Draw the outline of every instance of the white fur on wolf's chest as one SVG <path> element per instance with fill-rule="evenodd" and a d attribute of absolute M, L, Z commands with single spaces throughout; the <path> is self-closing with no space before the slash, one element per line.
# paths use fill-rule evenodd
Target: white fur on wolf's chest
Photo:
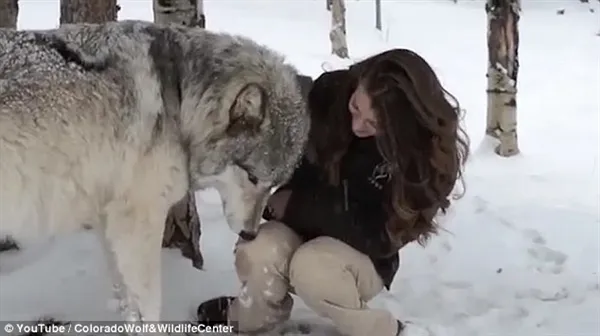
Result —
<path fill-rule="evenodd" d="M 92 150 L 89 137 L 65 136 L 74 132 L 70 129 L 62 129 L 56 132 L 32 130 L 27 128 L 19 132 L 14 131 L 3 134 L 0 141 L 0 238 L 11 237 L 21 248 L 53 236 L 82 229 L 84 224 L 90 224 L 95 215 L 92 195 L 99 176 L 106 173 L 100 172 L 110 166 L 109 162 L 100 160 L 102 155 L 98 149 Z M 19 126 L 14 125 L 13 130 Z"/>
<path fill-rule="evenodd" d="M 138 148 L 112 139 L 89 136 L 85 138 L 73 138 L 41 136 L 13 145 L 0 142 L 0 229 L 0 239 L 9 237 L 21 247 L 63 234 L 100 226 L 105 205 L 119 197 L 126 201 L 133 191 L 143 195 L 160 195 L 168 190 L 171 201 L 182 197 L 187 189 L 184 161 L 180 152 L 176 149 L 158 147 L 142 156 Z M 142 202 L 149 201 L 145 197 Z"/>
<path fill-rule="evenodd" d="M 39 168 L 21 167 L 10 170 L 2 170 L 2 178 L 0 192 L 0 238 L 9 237 L 17 243 L 20 248 L 26 248 L 31 244 L 52 238 L 54 236 L 76 231 L 92 224 L 93 212 L 93 207 L 85 193 L 78 188 L 74 180 L 67 177 L 62 178 L 40 173 Z"/>
<path fill-rule="evenodd" d="M 0 192 L 0 239 L 10 238 L 18 245 L 19 251 L 15 253 L 1 253 L 0 258 L 0 273 L 5 274 L 29 264 L 43 256 L 55 237 L 79 230 L 83 228 L 87 218 L 91 218 L 90 205 L 85 203 L 86 198 L 76 191 L 75 182 L 56 178 L 47 177 L 43 180 L 37 181 L 17 168 L 14 174 L 6 174 L 3 170 Z"/>

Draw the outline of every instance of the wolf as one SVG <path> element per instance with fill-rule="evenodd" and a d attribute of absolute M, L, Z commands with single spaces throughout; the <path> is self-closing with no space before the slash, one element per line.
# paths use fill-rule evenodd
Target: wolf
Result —
<path fill-rule="evenodd" d="M 31 31 L 0 30 L 0 239 L 11 239 L 22 251 L 39 240 L 85 229 L 96 230 L 105 250 L 115 293 L 123 319 L 130 322 L 159 321 L 161 308 L 160 253 L 165 220 L 169 208 L 189 191 L 214 187 L 219 192 L 228 224 L 235 233 L 255 233 L 270 190 L 288 180 L 301 156 L 309 133 L 309 117 L 298 81 L 298 71 L 278 53 L 246 37 L 179 26 L 129 20 L 99 24 L 68 24 L 54 29 Z"/>

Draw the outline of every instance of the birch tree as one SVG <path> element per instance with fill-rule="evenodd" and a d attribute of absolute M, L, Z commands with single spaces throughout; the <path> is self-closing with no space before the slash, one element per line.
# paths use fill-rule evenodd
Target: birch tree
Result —
<path fill-rule="evenodd" d="M 517 134 L 517 78 L 519 66 L 518 56 L 519 38 L 518 24 L 520 17 L 520 0 L 487 0 L 485 8 L 488 19 L 488 34 L 487 41 L 488 45 L 487 96 L 487 119 L 486 134 L 499 139 L 500 144 L 495 150 L 497 154 L 507 157 L 519 154 Z"/>
<path fill-rule="evenodd" d="M 116 21 L 119 7 L 117 5 L 116 0 L 60 0 L 60 24 L 71 23 L 100 23 L 108 21 Z"/>
<path fill-rule="evenodd" d="M 381 0 L 375 0 L 375 15 L 376 29 L 380 30 L 381 32 L 382 28 L 381 7 Z"/>
<path fill-rule="evenodd" d="M 179 248 L 183 256 L 191 260 L 193 266 L 198 269 L 203 269 L 203 257 L 200 250 L 201 223 L 197 212 L 195 194 L 193 191 L 189 191 L 184 198 L 177 203 L 169 210 L 165 224 L 165 228 L 162 246 L 169 248 Z M 161 24 L 175 23 L 191 27 L 196 27 L 205 28 L 206 21 L 203 9 L 203 0 L 153 0 L 154 22 Z"/>
<path fill-rule="evenodd" d="M 15 29 L 17 28 L 18 12 L 19 8 L 18 7 L 18 0 L 0 0 L 0 28 L 6 28 Z"/>
<path fill-rule="evenodd" d="M 600 36 L 600 17 L 598 21 L 597 21 L 599 26 L 598 31 L 596 35 L 596 36 Z M 598 12 L 598 16 L 600 16 L 600 9 Z M 600 3 L 600 0 L 597 1 Z"/>
<path fill-rule="evenodd" d="M 331 6 L 332 20 L 332 27 L 329 35 L 332 49 L 332 53 L 336 55 L 341 58 L 349 58 L 348 45 L 347 47 L 346 31 L 345 12 L 346 10 L 344 0 L 332 0 Z"/>
<path fill-rule="evenodd" d="M 191 27 L 195 27 L 206 28 L 206 19 L 203 6 L 203 0 L 153 0 L 154 22 L 160 24 L 175 23 Z"/>

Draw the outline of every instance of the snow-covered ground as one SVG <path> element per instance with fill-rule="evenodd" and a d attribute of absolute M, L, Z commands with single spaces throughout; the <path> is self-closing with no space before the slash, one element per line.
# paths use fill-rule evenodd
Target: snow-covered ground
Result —
<path fill-rule="evenodd" d="M 483 137 L 486 108 L 486 19 L 482 1 L 412 0 L 383 1 L 383 33 L 374 29 L 374 1 L 347 0 L 348 43 L 352 59 L 358 59 L 389 48 L 406 47 L 421 53 L 435 68 L 447 88 L 458 97 L 466 113 L 465 123 L 472 142 L 472 156 L 466 171 L 467 194 L 455 204 L 450 216 L 443 219 L 446 231 L 424 248 L 412 245 L 401 252 L 402 265 L 391 290 L 375 300 L 373 304 L 389 306 L 401 319 L 422 321 L 440 331 L 435 335 L 509 335 L 513 336 L 558 335 L 573 336 L 600 335 L 599 242 L 599 183 L 600 39 L 598 35 L 600 7 L 593 1 L 597 13 L 591 14 L 588 6 L 574 0 L 557 1 L 525 0 L 521 23 L 520 64 L 518 106 L 519 138 L 522 156 L 506 159 L 495 156 Z M 106 302 L 111 293 L 98 243 L 90 234 L 79 234 L 46 244 L 43 257 L 31 258 L 24 267 L 0 276 L 0 320 L 32 320 L 44 315 L 73 320 L 119 320 Z M 282 52 L 304 73 L 317 77 L 324 61 L 341 66 L 330 54 L 328 31 L 330 19 L 323 0 L 205 0 L 208 28 L 247 35 Z M 239 286 L 233 268 L 232 246 L 236 238 L 227 228 L 216 191 L 199 192 L 198 209 L 203 225 L 202 245 L 207 270 L 198 272 L 177 250 L 165 250 L 163 272 L 164 320 L 189 320 L 200 302 L 216 295 L 234 294 Z M 20 0 L 19 28 L 50 28 L 57 25 L 59 12 L 58 0 Z M 121 0 L 120 19 L 152 19 L 151 0 Z M 293 320 L 322 325 L 311 335 L 332 335 L 331 329 L 297 300 Z M 555 14 L 560 7 L 566 10 L 564 15 Z"/>

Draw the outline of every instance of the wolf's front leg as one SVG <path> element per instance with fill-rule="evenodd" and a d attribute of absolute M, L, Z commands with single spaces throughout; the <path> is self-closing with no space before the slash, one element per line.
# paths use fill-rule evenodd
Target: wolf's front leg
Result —
<path fill-rule="evenodd" d="M 103 231 L 100 238 L 107 263 L 107 272 L 111 281 L 112 288 L 113 300 L 109 301 L 109 305 L 111 309 L 115 309 L 119 313 L 123 312 L 125 309 L 124 305 L 126 296 L 123 291 L 123 283 L 121 274 L 117 268 L 116 261 L 112 248 L 106 237 Z"/>
<path fill-rule="evenodd" d="M 150 196 L 144 198 L 144 202 L 136 201 L 135 197 L 113 201 L 106 209 L 105 235 L 109 266 L 113 268 L 113 280 L 115 293 L 120 301 L 119 305 L 121 313 L 126 322 L 133 323 L 156 322 L 160 321 L 161 303 L 161 246 L 164 223 L 168 208 L 162 198 L 157 195 L 154 201 Z"/>

